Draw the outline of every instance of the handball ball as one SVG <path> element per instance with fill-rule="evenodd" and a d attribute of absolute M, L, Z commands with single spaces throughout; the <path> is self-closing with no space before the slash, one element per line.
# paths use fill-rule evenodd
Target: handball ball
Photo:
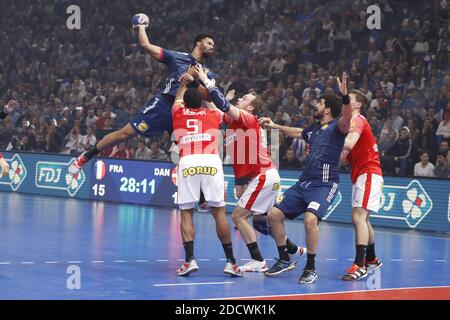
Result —
<path fill-rule="evenodd" d="M 143 25 L 146 27 L 148 27 L 149 23 L 149 18 L 146 14 L 142 13 L 137 13 L 139 14 L 135 14 L 132 19 L 132 23 L 133 27 L 135 27 L 139 25 Z"/>

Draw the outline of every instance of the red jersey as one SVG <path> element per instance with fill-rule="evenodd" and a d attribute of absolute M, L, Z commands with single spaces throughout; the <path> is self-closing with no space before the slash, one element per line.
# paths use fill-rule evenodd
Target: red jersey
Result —
<path fill-rule="evenodd" d="M 180 151 L 180 157 L 193 154 L 218 154 L 217 145 L 217 134 L 219 134 L 219 129 L 223 116 L 219 111 L 205 108 L 197 108 L 197 109 L 185 107 L 179 105 L 172 108 L 173 126 L 176 142 Z"/>
<path fill-rule="evenodd" d="M 373 173 L 381 176 L 382 172 L 379 157 L 378 146 L 369 124 L 365 117 L 360 114 L 353 117 L 351 123 L 350 132 L 356 132 L 360 134 L 360 138 L 348 155 L 347 158 L 351 166 L 352 171 L 351 174 L 352 182 L 356 183 L 358 176 L 367 173 Z"/>
<path fill-rule="evenodd" d="M 257 120 L 257 117 L 246 112 L 240 112 L 240 116 L 238 120 L 235 120 L 228 116 L 225 116 L 225 123 L 229 124 L 229 128 L 226 133 L 225 142 L 228 153 L 232 156 L 234 173 L 237 179 L 246 176 L 250 178 L 254 178 L 262 172 L 264 172 L 274 167 L 270 156 L 262 138 L 260 127 Z"/>

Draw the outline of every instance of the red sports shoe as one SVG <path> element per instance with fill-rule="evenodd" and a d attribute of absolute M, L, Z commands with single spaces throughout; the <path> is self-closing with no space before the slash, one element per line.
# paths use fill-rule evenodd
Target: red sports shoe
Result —
<path fill-rule="evenodd" d="M 367 277 L 367 271 L 365 267 L 361 267 L 354 263 L 353 263 L 351 267 L 348 269 L 347 269 L 346 273 L 343 277 L 342 280 L 347 281 L 356 281 L 364 278 Z"/>
<path fill-rule="evenodd" d="M 82 167 L 90 160 L 85 156 L 85 152 L 84 152 L 70 165 L 69 170 L 69 172 L 73 175 L 75 175 L 79 173 L 82 169 Z"/>
<path fill-rule="evenodd" d="M 369 268 L 373 270 L 378 269 L 383 265 L 381 261 L 377 256 L 376 258 L 371 261 L 365 261 L 365 264 L 366 268 Z"/>

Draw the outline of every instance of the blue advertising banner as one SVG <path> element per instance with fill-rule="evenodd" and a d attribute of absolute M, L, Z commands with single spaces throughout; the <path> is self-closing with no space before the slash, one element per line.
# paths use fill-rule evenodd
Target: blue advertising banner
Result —
<path fill-rule="evenodd" d="M 4 153 L 5 158 L 11 167 L 8 174 L 0 179 L 0 191 L 15 192 L 86 199 L 169 207 L 176 207 L 177 192 L 176 183 L 176 168 L 172 163 L 102 158 L 96 158 L 87 164 L 78 175 L 72 176 L 67 169 L 74 160 L 71 156 L 28 153 Z M 450 232 L 450 180 L 385 177 L 380 211 L 371 215 L 372 225 L 431 231 Z M 348 174 L 341 174 L 341 181 L 337 195 L 324 220 L 351 223 L 351 182 Z M 227 192 L 227 211 L 231 212 L 237 200 L 234 191 L 234 178 L 231 166 L 224 166 Z M 281 170 L 279 175 L 282 177 L 280 195 L 297 181 L 301 171 Z"/>

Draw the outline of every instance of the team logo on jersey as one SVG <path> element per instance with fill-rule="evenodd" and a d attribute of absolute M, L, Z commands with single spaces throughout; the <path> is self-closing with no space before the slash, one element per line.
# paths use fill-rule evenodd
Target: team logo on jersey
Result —
<path fill-rule="evenodd" d="M 279 204 L 284 200 L 284 195 L 282 194 L 278 194 L 276 199 L 276 203 Z"/>
<path fill-rule="evenodd" d="M 137 126 L 138 132 L 139 130 L 142 134 L 143 133 L 148 130 L 149 126 L 145 121 L 141 121 Z"/>
<path fill-rule="evenodd" d="M 328 128 L 329 125 L 327 124 L 325 124 L 320 128 L 324 129 Z"/>
<path fill-rule="evenodd" d="M 217 174 L 218 171 L 217 168 L 213 167 L 202 166 L 198 166 L 196 167 L 192 167 L 184 169 L 183 170 L 183 177 L 193 176 L 198 175 L 209 175 L 213 176 Z"/>
<path fill-rule="evenodd" d="M 274 183 L 272 187 L 272 190 L 276 191 L 280 189 L 280 184 L 278 183 Z"/>

